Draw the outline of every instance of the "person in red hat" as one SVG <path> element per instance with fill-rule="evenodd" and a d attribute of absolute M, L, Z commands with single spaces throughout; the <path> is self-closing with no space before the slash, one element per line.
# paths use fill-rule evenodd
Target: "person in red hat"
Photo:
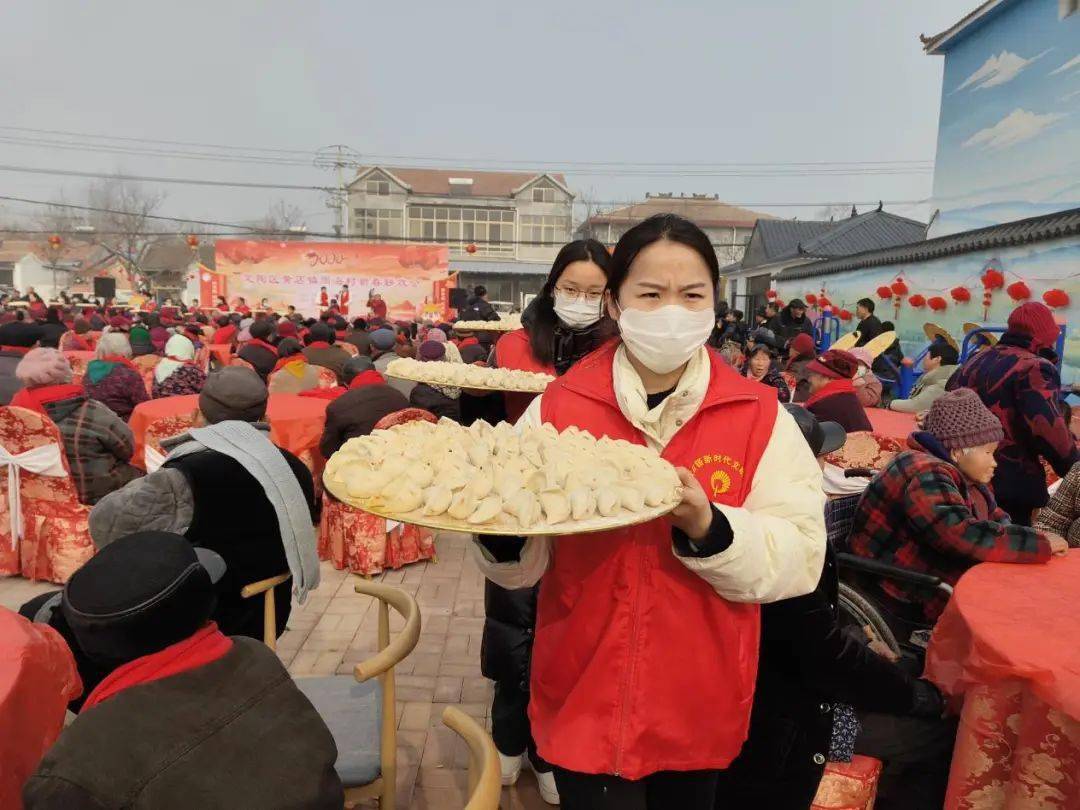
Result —
<path fill-rule="evenodd" d="M 806 406 L 820 421 L 832 421 L 839 424 L 848 432 L 872 430 L 872 426 L 856 393 L 853 381 L 858 369 L 858 359 L 848 351 L 832 349 L 807 364 L 806 371 L 811 395 L 806 401 Z"/>
<path fill-rule="evenodd" d="M 1031 525 L 1034 511 L 1048 503 L 1046 474 L 1040 459 L 1044 459 L 1062 479 L 1080 456 L 1063 414 L 1060 377 L 1055 349 L 1060 331 L 1051 311 L 1043 303 L 1029 302 L 1016 308 L 1009 316 L 1007 330 L 996 345 L 982 350 L 968 360 L 947 384 L 948 390 L 964 387 L 973 389 L 1004 426 L 1005 436 L 996 452 L 997 466 L 992 485 L 1000 504 L 1016 523 Z"/>
<path fill-rule="evenodd" d="M 806 369 L 809 364 L 816 357 L 816 349 L 812 335 L 801 333 L 788 343 L 788 359 L 784 371 L 794 376 L 796 383 L 794 388 L 792 401 L 796 403 L 802 403 L 806 401 L 810 394 L 809 380 Z"/>

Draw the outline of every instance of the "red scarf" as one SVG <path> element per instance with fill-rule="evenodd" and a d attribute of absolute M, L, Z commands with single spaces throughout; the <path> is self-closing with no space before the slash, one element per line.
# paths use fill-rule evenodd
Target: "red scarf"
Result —
<path fill-rule="evenodd" d="M 349 386 L 349 390 L 354 390 L 368 385 L 385 384 L 386 380 L 384 376 L 374 369 L 368 369 L 355 376 Z"/>
<path fill-rule="evenodd" d="M 1 351 L 22 355 L 28 354 L 32 347 L 1 345 L 0 350 Z"/>
<path fill-rule="evenodd" d="M 244 343 L 245 346 L 260 346 L 272 352 L 276 356 L 278 353 L 277 348 L 271 344 L 256 338 L 252 338 Z"/>
<path fill-rule="evenodd" d="M 121 364 L 141 374 L 140 370 L 130 359 L 120 355 L 108 354 L 99 359 L 105 362 Z"/>
<path fill-rule="evenodd" d="M 809 397 L 804 405 L 808 407 L 832 395 L 843 393 L 855 393 L 853 380 L 848 378 L 831 380 L 823 387 Z"/>
<path fill-rule="evenodd" d="M 103 680 L 90 694 L 84 704 L 83 712 L 131 687 L 149 683 L 204 666 L 225 656 L 233 646 L 232 640 L 219 631 L 216 623 L 210 622 L 190 637 L 157 652 L 136 659 L 118 668 Z"/>
<path fill-rule="evenodd" d="M 461 340 L 458 344 L 459 349 L 475 345 L 479 345 L 479 340 L 474 337 L 468 337 Z"/>
<path fill-rule="evenodd" d="M 348 389 L 340 386 L 332 388 L 316 388 L 310 389 L 300 392 L 300 397 L 334 400 L 346 393 Z"/>
<path fill-rule="evenodd" d="M 308 344 L 307 348 L 327 349 L 331 348 L 331 343 L 324 341 L 314 341 Z"/>
<path fill-rule="evenodd" d="M 48 416 L 45 404 L 84 395 L 85 391 L 81 384 L 70 383 L 37 387 L 32 389 L 24 388 L 15 393 L 10 403 L 11 406 L 21 407 Z"/>

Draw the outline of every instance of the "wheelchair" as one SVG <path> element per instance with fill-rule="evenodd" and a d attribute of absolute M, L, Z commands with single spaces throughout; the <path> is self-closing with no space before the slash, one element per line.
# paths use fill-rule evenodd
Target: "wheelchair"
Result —
<path fill-rule="evenodd" d="M 828 542 L 835 553 L 839 576 L 838 606 L 842 630 L 871 641 L 875 637 L 894 654 L 919 669 L 923 663 L 932 625 L 921 620 L 913 621 L 891 614 L 869 584 L 875 580 L 885 579 L 929 590 L 938 590 L 951 597 L 953 587 L 939 577 L 851 554 L 848 542 L 861 494 L 831 499 L 827 502 L 825 518 Z M 874 471 L 853 469 L 845 472 L 848 477 L 872 477 Z"/>

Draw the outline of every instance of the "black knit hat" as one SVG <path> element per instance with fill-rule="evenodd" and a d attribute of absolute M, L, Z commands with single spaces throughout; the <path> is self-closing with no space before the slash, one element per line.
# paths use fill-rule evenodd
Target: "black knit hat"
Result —
<path fill-rule="evenodd" d="M 215 585 L 225 573 L 225 563 L 219 555 L 209 549 L 197 548 L 181 535 L 166 532 L 148 531 L 129 535 L 107 545 L 72 575 L 63 592 L 61 608 L 82 652 L 97 662 L 120 664 L 158 651 L 189 637 L 208 621 L 216 605 Z"/>

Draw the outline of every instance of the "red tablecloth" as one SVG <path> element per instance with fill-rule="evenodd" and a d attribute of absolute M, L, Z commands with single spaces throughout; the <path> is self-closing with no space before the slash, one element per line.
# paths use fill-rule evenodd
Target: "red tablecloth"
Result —
<path fill-rule="evenodd" d="M 935 629 L 927 655 L 926 675 L 950 695 L 965 698 L 945 808 L 1080 808 L 1080 611 L 1080 551 L 1072 550 L 1065 558 L 1056 558 L 1046 565 L 980 564 L 963 576 Z"/>
<path fill-rule="evenodd" d="M 232 352 L 232 344 L 210 344 L 206 347 L 209 349 L 211 357 L 221 366 L 227 366 L 231 360 Z"/>
<path fill-rule="evenodd" d="M 317 456 L 317 448 L 323 432 L 328 400 L 288 394 L 274 394 L 269 396 L 268 415 L 272 442 L 298 456 L 309 450 Z M 137 405 L 130 418 L 129 423 L 135 439 L 135 453 L 131 462 L 142 469 L 144 465 L 144 441 L 147 428 L 150 423 L 162 417 L 194 412 L 198 407 L 198 395 L 189 395 L 149 400 Z"/>
<path fill-rule="evenodd" d="M 866 413 L 876 434 L 904 440 L 916 429 L 915 420 L 915 415 L 906 413 L 878 408 L 866 408 Z"/>

